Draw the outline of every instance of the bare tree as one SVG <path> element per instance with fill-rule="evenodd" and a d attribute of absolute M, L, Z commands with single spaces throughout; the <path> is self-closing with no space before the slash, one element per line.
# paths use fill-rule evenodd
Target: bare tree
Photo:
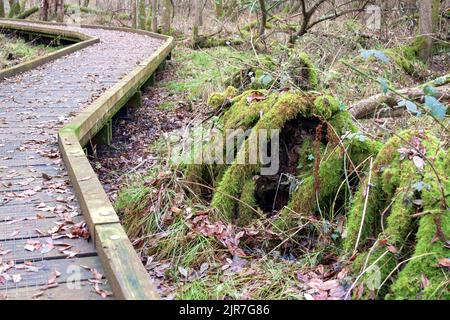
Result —
<path fill-rule="evenodd" d="M 135 29 L 137 28 L 137 5 L 136 0 L 131 0 L 130 4 L 131 6 L 131 12 L 132 24 L 132 28 Z"/>
<path fill-rule="evenodd" d="M 172 6 L 172 1 L 170 0 L 164 0 L 163 3 L 164 5 L 162 21 L 163 19 L 163 32 L 164 34 L 168 34 L 170 32 L 171 24 L 171 15 L 173 7 Z M 196 3 L 199 1 L 195 1 Z"/>
<path fill-rule="evenodd" d="M 420 34 L 423 38 L 423 44 L 420 51 L 420 57 L 425 63 L 429 64 L 432 56 L 433 34 L 436 29 L 433 25 L 433 8 L 434 0 L 421 0 L 419 6 L 420 15 L 419 22 L 419 30 Z"/>
<path fill-rule="evenodd" d="M 139 28 L 144 30 L 145 29 L 146 15 L 146 9 L 145 0 L 139 0 L 138 21 L 139 27 Z"/>
<path fill-rule="evenodd" d="M 55 0 L 56 4 L 56 10 L 57 22 L 63 22 L 64 18 L 64 12 L 65 14 L 64 5 L 64 0 Z"/>
<path fill-rule="evenodd" d="M 328 20 L 332 20 L 344 15 L 355 12 L 362 12 L 371 0 L 351 0 L 346 2 L 342 4 L 335 4 L 335 1 L 325 0 L 305 1 L 307 0 L 298 0 L 300 3 L 300 7 L 302 19 L 298 31 L 291 35 L 290 42 L 293 43 L 300 37 L 307 33 L 311 28 L 320 23 Z M 331 10 L 319 17 L 315 20 L 313 19 L 318 10 L 323 7 L 327 2 L 333 5 Z"/>
<path fill-rule="evenodd" d="M 202 3 L 201 5 L 200 1 L 195 1 L 194 5 L 195 15 L 193 30 L 193 35 L 192 42 L 194 47 L 196 47 L 196 46 L 199 41 L 199 30 L 201 23 L 202 7 Z"/>
<path fill-rule="evenodd" d="M 4 0 L 0 0 L 0 17 L 5 17 L 5 11 Z"/>
<path fill-rule="evenodd" d="M 39 5 L 39 16 L 40 20 L 46 21 L 48 20 L 49 12 L 49 1 L 47 0 L 40 0 Z"/>
<path fill-rule="evenodd" d="M 152 24 L 151 29 L 153 32 L 157 32 L 158 30 L 158 0 L 152 0 Z"/>
<path fill-rule="evenodd" d="M 267 19 L 267 13 L 266 9 L 265 0 L 259 0 L 260 9 L 261 13 L 261 20 L 259 32 L 259 36 L 262 37 L 264 34 L 266 29 Z"/>

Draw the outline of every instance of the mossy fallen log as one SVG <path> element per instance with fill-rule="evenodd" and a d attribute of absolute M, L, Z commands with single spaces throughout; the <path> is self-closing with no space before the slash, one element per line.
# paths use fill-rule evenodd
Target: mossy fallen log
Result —
<path fill-rule="evenodd" d="M 397 134 L 382 145 L 359 132 L 349 112 L 341 108 L 341 103 L 332 97 L 312 91 L 304 92 L 297 90 L 250 90 L 236 96 L 236 90 L 230 89 L 213 97 L 215 106 L 223 108 L 224 112 L 218 121 L 222 132 L 229 130 L 249 131 L 241 144 L 232 150 L 233 161 L 224 164 L 189 165 L 185 173 L 188 181 L 208 188 L 199 188 L 199 195 L 208 201 L 213 209 L 209 217 L 244 227 L 263 221 L 276 239 L 268 245 L 275 246 L 306 236 L 301 233 L 303 221 L 333 221 L 338 215 L 346 221 L 341 241 L 335 243 L 341 248 L 341 261 L 351 263 L 355 281 L 354 297 L 359 298 L 417 299 L 449 299 L 448 270 L 439 267 L 439 259 L 445 259 L 450 235 L 450 209 L 449 205 L 450 183 L 449 171 L 450 157 L 440 141 L 430 132 L 411 130 Z M 279 130 L 279 150 L 269 143 L 271 152 L 279 154 L 279 165 L 276 173 L 264 174 L 260 171 L 268 165 L 260 159 L 255 162 L 248 161 L 252 150 L 261 143 L 256 138 L 260 130 Z M 312 223 L 308 228 L 308 237 L 320 237 L 324 231 Z M 230 152 L 223 147 L 223 153 Z"/>
<path fill-rule="evenodd" d="M 316 194 L 326 199 L 339 187 L 339 180 L 344 177 L 344 164 L 357 166 L 369 155 L 377 152 L 378 144 L 368 139 L 357 139 L 358 132 L 347 111 L 340 110 L 340 103 L 330 96 L 324 96 L 314 92 L 306 93 L 299 91 L 283 91 L 251 90 L 229 100 L 231 105 L 221 118 L 222 130 L 250 130 L 248 138 L 235 152 L 234 162 L 227 165 L 215 166 L 215 171 L 208 165 L 191 166 L 187 176 L 198 178 L 197 182 L 208 184 L 215 180 L 214 186 L 216 190 L 212 196 L 211 204 L 227 220 L 243 226 L 260 215 L 269 215 L 287 205 L 293 210 L 314 211 Z M 248 158 L 252 143 L 261 130 L 274 130 L 280 130 L 280 143 L 285 145 L 280 150 L 279 171 L 269 176 L 260 175 L 261 163 L 241 164 L 239 160 Z M 283 211 L 274 223 L 278 229 L 285 229 L 296 222 L 289 219 L 289 211 Z M 289 176 L 304 176 L 304 179 L 298 179 L 299 188 L 290 195 L 289 187 L 279 181 Z M 218 106 L 223 104 L 232 90 L 224 93 L 214 95 L 209 99 Z M 353 175 L 354 167 L 346 174 Z"/>
<path fill-rule="evenodd" d="M 343 248 L 347 255 L 358 255 L 353 265 L 356 273 L 366 272 L 358 283 L 360 297 L 373 298 L 382 297 L 386 294 L 388 299 L 446 299 L 450 297 L 448 289 L 449 285 L 445 270 L 438 267 L 439 259 L 446 258 L 445 242 L 450 236 L 450 210 L 447 197 L 450 193 L 450 184 L 446 154 L 437 138 L 420 131 L 408 130 L 393 138 L 383 146 L 374 161 L 370 184 L 363 183 L 355 198 L 348 216 L 347 235 L 343 243 Z M 377 281 L 376 286 L 372 285 L 374 273 L 376 269 Z"/>
<path fill-rule="evenodd" d="M 244 44 L 245 42 L 243 39 L 239 38 L 221 38 L 206 36 L 200 36 L 196 39 L 195 43 L 192 43 L 191 46 L 195 49 L 202 49 L 218 47 L 227 46 L 238 46 Z"/>
<path fill-rule="evenodd" d="M 37 12 L 39 11 L 39 8 L 37 6 L 33 6 L 35 7 L 30 8 L 19 14 L 14 17 L 16 19 L 25 19 Z"/>

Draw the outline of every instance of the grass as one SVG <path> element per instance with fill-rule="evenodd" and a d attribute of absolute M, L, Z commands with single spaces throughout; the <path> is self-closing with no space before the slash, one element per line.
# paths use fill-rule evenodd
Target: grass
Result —
<path fill-rule="evenodd" d="M 174 55 L 173 57 L 179 66 L 176 72 L 175 80 L 163 84 L 169 91 L 175 95 L 182 95 L 186 101 L 207 101 L 208 97 L 212 92 L 221 91 L 225 89 L 225 81 L 237 71 L 241 69 L 243 64 L 250 64 L 252 56 L 246 52 L 241 52 L 229 47 L 220 47 L 203 50 L 194 50 L 184 47 L 179 46 L 173 51 Z"/>
<path fill-rule="evenodd" d="M 298 281 L 296 273 L 302 266 L 297 263 L 279 259 L 273 258 L 250 262 L 237 272 L 229 271 L 219 271 L 206 277 L 181 285 L 176 298 L 184 300 L 194 299 L 199 300 L 248 299 L 268 299 L 272 300 L 291 299 L 303 299 L 303 295 L 302 291 L 298 286 Z"/>
<path fill-rule="evenodd" d="M 59 49 L 59 47 L 48 46 L 44 45 L 34 45 L 19 38 L 10 37 L 2 34 L 0 34 L 0 69 L 7 68 L 11 67 L 20 63 L 27 61 L 54 51 Z"/>

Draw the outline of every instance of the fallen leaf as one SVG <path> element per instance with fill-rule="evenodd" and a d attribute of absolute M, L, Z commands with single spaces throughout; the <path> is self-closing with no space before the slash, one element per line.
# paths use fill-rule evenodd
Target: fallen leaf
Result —
<path fill-rule="evenodd" d="M 14 274 L 13 276 L 12 274 L 12 279 L 14 283 L 18 283 L 21 282 L 22 279 L 21 274 Z"/>
<path fill-rule="evenodd" d="M 441 267 L 446 268 L 450 268 L 450 258 L 442 258 L 438 260 L 438 266 Z"/>
<path fill-rule="evenodd" d="M 100 288 L 98 283 L 95 283 L 94 286 L 94 288 L 97 294 L 98 294 L 103 298 L 107 298 L 107 297 L 112 295 L 113 293 Z"/>

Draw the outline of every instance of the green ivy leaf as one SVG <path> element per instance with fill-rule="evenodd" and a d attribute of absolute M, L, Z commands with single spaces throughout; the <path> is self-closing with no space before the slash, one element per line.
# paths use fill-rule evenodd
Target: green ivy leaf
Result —
<path fill-rule="evenodd" d="M 447 107 L 445 106 L 435 98 L 431 96 L 425 96 L 425 104 L 430 110 L 432 114 L 436 117 L 442 120 L 445 116 Z"/>
<path fill-rule="evenodd" d="M 348 109 L 348 106 L 344 103 L 341 101 L 339 106 L 339 110 L 342 111 L 344 111 Z"/>
<path fill-rule="evenodd" d="M 384 94 L 388 93 L 389 87 L 387 80 L 383 78 L 378 78 L 378 81 Z"/>
<path fill-rule="evenodd" d="M 409 112 L 413 113 L 414 114 L 420 115 L 421 113 L 416 104 L 411 101 L 407 100 L 401 100 L 398 104 L 398 106 L 405 106 Z"/>
<path fill-rule="evenodd" d="M 435 96 L 437 95 L 437 91 L 435 87 L 427 85 L 423 88 L 423 92 L 426 94 L 424 95 Z"/>
<path fill-rule="evenodd" d="M 260 83 L 264 86 L 266 87 L 270 85 L 273 81 L 274 80 L 272 76 L 268 74 L 265 74 L 260 77 Z"/>
<path fill-rule="evenodd" d="M 377 50 L 369 50 L 362 49 L 360 52 L 362 57 L 367 60 L 368 59 L 371 57 L 373 57 L 385 63 L 389 63 L 389 59 L 384 52 Z"/>

